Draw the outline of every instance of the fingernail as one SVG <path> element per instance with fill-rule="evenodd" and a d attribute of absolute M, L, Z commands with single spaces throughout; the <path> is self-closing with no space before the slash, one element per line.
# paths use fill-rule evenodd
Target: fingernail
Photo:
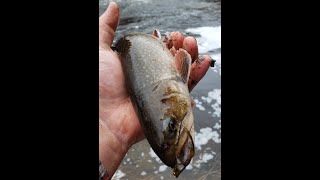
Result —
<path fill-rule="evenodd" d="M 216 61 L 217 60 L 211 59 L 211 63 L 210 66 L 213 67 L 214 67 L 214 65 Z"/>
<path fill-rule="evenodd" d="M 200 57 L 199 55 L 197 59 L 195 60 L 200 63 L 201 62 L 205 59 L 201 54 Z"/>

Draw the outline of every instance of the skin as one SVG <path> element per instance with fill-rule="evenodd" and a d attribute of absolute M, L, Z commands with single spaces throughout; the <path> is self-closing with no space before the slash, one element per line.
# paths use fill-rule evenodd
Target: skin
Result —
<path fill-rule="evenodd" d="M 127 91 L 125 78 L 119 56 L 111 48 L 117 26 L 119 22 L 120 12 L 119 8 L 115 2 L 111 2 L 104 14 L 99 17 L 99 158 L 111 177 L 115 173 L 123 158 L 132 145 L 144 139 L 145 137 L 136 112 L 135 112 L 133 104 Z"/>

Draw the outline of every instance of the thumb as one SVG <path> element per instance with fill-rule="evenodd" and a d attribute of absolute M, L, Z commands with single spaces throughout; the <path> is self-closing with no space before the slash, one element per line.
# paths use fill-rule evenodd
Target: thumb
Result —
<path fill-rule="evenodd" d="M 114 2 L 111 2 L 108 7 L 106 11 L 99 17 L 99 45 L 103 47 L 110 47 L 112 44 L 115 34 L 115 32 L 119 22 L 120 12 L 118 5 Z"/>

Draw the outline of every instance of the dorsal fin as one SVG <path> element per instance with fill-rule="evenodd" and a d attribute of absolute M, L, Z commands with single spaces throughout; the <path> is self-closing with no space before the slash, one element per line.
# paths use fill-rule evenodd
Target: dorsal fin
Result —
<path fill-rule="evenodd" d="M 152 34 L 154 36 L 158 38 L 159 39 L 161 39 L 161 34 L 159 30 L 155 29 Z"/>
<path fill-rule="evenodd" d="M 170 48 L 170 52 L 171 52 L 174 57 L 177 52 L 174 46 L 172 46 L 171 50 Z"/>
<path fill-rule="evenodd" d="M 187 84 L 189 79 L 191 68 L 191 57 L 189 53 L 185 50 L 181 48 L 177 51 L 177 52 L 174 58 L 175 58 L 175 63 L 176 67 L 182 78 L 183 82 Z"/>

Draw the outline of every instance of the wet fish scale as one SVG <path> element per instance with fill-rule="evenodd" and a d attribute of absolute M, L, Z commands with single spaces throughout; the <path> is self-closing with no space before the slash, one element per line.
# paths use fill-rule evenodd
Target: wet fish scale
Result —
<path fill-rule="evenodd" d="M 149 85 L 153 86 L 159 81 L 165 79 L 172 78 L 175 76 L 172 74 L 177 74 L 177 72 L 172 66 L 172 61 L 169 61 L 169 59 L 173 59 L 172 54 L 168 53 L 159 52 L 159 44 L 162 45 L 156 39 L 152 37 L 152 39 L 148 35 L 144 36 L 130 36 L 127 38 L 131 43 L 131 59 L 136 60 L 130 64 L 132 67 L 132 72 L 129 72 L 130 75 L 136 73 L 135 85 L 139 88 L 143 86 L 143 85 L 147 86 Z M 169 51 L 164 46 L 162 51 Z M 144 44 L 143 48 L 140 44 Z M 155 71 L 155 69 L 159 69 L 159 71 Z M 142 54 L 141 52 L 140 48 L 142 48 Z M 126 63 L 131 63 L 130 61 Z"/>

